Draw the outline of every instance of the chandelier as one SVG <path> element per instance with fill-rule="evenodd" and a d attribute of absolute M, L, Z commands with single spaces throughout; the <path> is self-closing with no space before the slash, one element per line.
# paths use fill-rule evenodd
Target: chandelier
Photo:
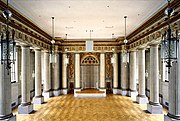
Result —
<path fill-rule="evenodd" d="M 126 38 L 126 22 L 127 16 L 124 16 L 125 22 L 125 35 L 124 39 L 125 37 L 124 42 L 124 48 L 122 52 L 123 58 L 123 62 L 127 63 L 128 54 L 127 47 L 128 40 Z"/>
<path fill-rule="evenodd" d="M 161 57 L 166 63 L 166 68 L 167 66 L 170 73 L 170 69 L 172 66 L 172 62 L 175 61 L 176 61 L 178 53 L 178 40 L 179 42 L 177 35 L 178 37 L 178 31 L 176 31 L 174 35 L 172 32 L 171 26 L 170 24 L 171 16 L 173 15 L 174 11 L 170 6 L 170 1 L 172 0 L 167 0 L 168 2 L 168 6 L 166 10 L 165 11 L 165 15 L 169 18 L 167 19 L 168 27 L 168 28 L 166 32 L 162 35 L 161 48 Z"/>
<path fill-rule="evenodd" d="M 52 34 L 51 47 L 50 59 L 50 63 L 55 63 L 55 47 L 54 43 L 55 45 L 54 34 L 54 17 L 52 17 Z"/>
<path fill-rule="evenodd" d="M 0 44 L 1 48 L 0 50 L 1 52 L 1 64 L 5 64 L 7 71 L 8 69 L 8 73 L 9 75 L 9 71 L 11 68 L 11 63 L 15 63 L 16 58 L 15 60 L 16 46 L 16 44 L 14 40 L 15 32 L 13 29 L 10 31 L 9 26 L 9 21 L 12 15 L 12 14 L 9 10 L 8 4 L 8 0 L 7 1 L 7 7 L 5 11 L 4 9 L 3 16 L 5 18 L 5 22 L 6 26 L 5 31 L 2 31 L 1 34 L 1 46 Z"/>

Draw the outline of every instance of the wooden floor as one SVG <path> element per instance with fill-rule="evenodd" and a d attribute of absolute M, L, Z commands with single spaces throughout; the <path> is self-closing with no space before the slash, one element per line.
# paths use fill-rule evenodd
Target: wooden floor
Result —
<path fill-rule="evenodd" d="M 68 94 L 70 95 L 65 95 L 57 97 L 53 97 L 47 100 L 45 104 L 39 105 L 34 105 L 35 112 L 31 114 L 27 115 L 25 115 L 21 114 L 21 115 L 17 114 L 17 109 L 13 110 L 17 117 L 17 121 L 162 121 L 164 120 L 164 116 L 163 114 L 159 115 L 153 115 L 146 112 L 146 105 L 141 105 L 133 102 L 130 97 L 108 94 L 106 98 L 74 98 L 73 94 Z M 164 110 L 164 114 L 168 111 Z"/>

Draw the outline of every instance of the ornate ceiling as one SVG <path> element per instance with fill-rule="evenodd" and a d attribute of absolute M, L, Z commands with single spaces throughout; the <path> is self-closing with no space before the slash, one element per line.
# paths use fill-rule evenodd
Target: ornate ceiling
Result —
<path fill-rule="evenodd" d="M 91 38 L 98 38 L 105 39 L 116 38 L 124 36 L 124 16 L 126 15 L 128 16 L 127 21 L 127 34 L 132 33 L 135 29 L 141 25 L 149 18 L 154 15 L 156 11 L 157 11 L 168 2 L 165 0 L 9 0 L 11 6 L 14 8 L 25 17 L 29 19 L 30 21 L 38 26 L 47 33 L 51 35 L 52 28 L 51 21 L 51 17 L 54 16 L 55 18 L 55 37 L 66 38 L 66 33 L 68 39 L 90 39 L 90 30 L 94 30 L 91 34 Z"/>

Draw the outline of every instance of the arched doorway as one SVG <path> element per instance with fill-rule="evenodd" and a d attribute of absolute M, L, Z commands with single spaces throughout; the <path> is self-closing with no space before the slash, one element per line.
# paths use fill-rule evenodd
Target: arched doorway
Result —
<path fill-rule="evenodd" d="M 99 59 L 94 55 L 88 55 L 90 54 L 83 56 L 81 60 L 81 86 L 83 89 L 92 88 L 97 89 L 99 86 Z"/>

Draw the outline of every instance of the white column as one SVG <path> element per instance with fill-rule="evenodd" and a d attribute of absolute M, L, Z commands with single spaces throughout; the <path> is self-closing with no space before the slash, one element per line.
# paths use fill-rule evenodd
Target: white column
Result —
<path fill-rule="evenodd" d="M 20 65 L 19 54 L 19 49 L 21 48 L 17 47 L 16 48 L 16 56 L 15 67 L 16 71 L 15 69 L 16 75 L 16 81 L 19 82 L 20 80 L 19 66 Z"/>
<path fill-rule="evenodd" d="M 7 63 L 6 61 L 0 64 L 0 120 L 7 121 L 5 120 L 10 121 L 16 121 L 16 116 L 13 116 L 12 112 L 11 101 L 11 74 L 10 70 L 8 70 L 6 69 Z M 1 52 L 1 47 L 0 50 Z M 9 75 L 8 73 L 9 71 Z"/>
<path fill-rule="evenodd" d="M 169 79 L 169 108 L 168 113 L 169 114 L 165 115 L 164 120 L 167 121 L 179 121 L 180 119 L 180 51 L 179 53 L 180 49 L 180 45 L 178 42 L 178 48 L 177 53 L 178 51 L 178 57 L 177 61 L 173 62 L 172 65 L 171 70 L 170 68 Z"/>
<path fill-rule="evenodd" d="M 67 94 L 68 93 L 67 80 L 67 65 L 65 61 L 67 57 L 67 53 L 63 53 L 62 58 L 62 92 L 63 94 Z"/>
<path fill-rule="evenodd" d="M 15 69 L 17 70 L 15 70 L 16 74 L 16 80 L 18 83 L 18 95 L 20 95 L 21 91 L 21 77 L 20 79 L 21 75 L 21 47 L 16 47 L 16 59 L 15 64 L 16 62 L 15 66 L 16 65 Z M 17 98 L 17 102 L 20 102 L 18 100 Z"/>
<path fill-rule="evenodd" d="M 44 97 L 42 95 L 42 89 L 41 85 L 42 83 L 41 84 L 42 80 L 41 76 L 42 78 L 41 71 L 41 51 L 42 50 L 39 49 L 35 50 L 35 96 L 33 100 L 34 104 L 42 104 L 44 101 Z"/>
<path fill-rule="evenodd" d="M 80 89 L 81 88 L 80 81 L 80 54 L 79 53 L 75 53 L 75 89 Z"/>
<path fill-rule="evenodd" d="M 131 51 L 130 54 L 130 68 L 129 66 L 130 70 L 129 68 L 130 72 L 129 70 L 130 74 L 130 97 L 134 99 L 135 99 L 137 95 L 136 82 L 136 73 L 137 75 L 136 71 L 137 73 L 136 66 L 136 51 Z"/>
<path fill-rule="evenodd" d="M 128 73 L 129 69 L 128 70 L 129 67 L 129 63 L 127 62 L 122 61 L 125 60 L 127 61 L 127 58 L 123 57 L 123 53 L 121 53 L 121 95 L 123 96 L 128 95 L 129 82 L 128 75 L 129 71 Z"/>
<path fill-rule="evenodd" d="M 116 53 L 114 53 L 113 56 L 115 60 L 115 62 L 113 64 L 113 94 L 118 94 L 118 54 Z"/>
<path fill-rule="evenodd" d="M 22 62 L 21 60 L 22 64 L 21 63 L 22 67 L 22 70 L 21 68 L 22 74 L 21 90 L 22 100 L 21 105 L 18 106 L 18 113 L 21 114 L 28 114 L 32 112 L 33 110 L 33 105 L 31 104 L 30 97 L 30 73 L 29 75 L 30 67 L 30 47 L 28 46 L 22 46 Z"/>
<path fill-rule="evenodd" d="M 75 53 L 75 82 L 74 95 L 76 98 L 77 94 L 76 96 L 76 91 L 80 91 L 81 90 L 80 79 L 80 54 L 79 53 Z"/>
<path fill-rule="evenodd" d="M 50 55 L 49 52 L 44 52 L 44 71 L 45 75 L 44 82 L 43 88 L 44 86 L 43 95 L 45 98 L 50 98 L 52 95 L 51 89 L 51 85 L 50 70 L 50 63 L 49 59 Z"/>
<path fill-rule="evenodd" d="M 158 53 L 158 44 L 154 44 L 156 45 L 150 45 L 150 100 L 148 104 L 147 105 L 147 109 L 150 113 L 155 114 L 160 114 L 164 113 L 162 111 L 162 107 L 159 103 L 159 61 L 158 56 L 159 58 Z"/>
<path fill-rule="evenodd" d="M 101 91 L 105 91 L 106 92 L 105 79 L 105 53 L 100 53 L 100 89 Z M 106 94 L 107 93 L 105 93 L 105 94 Z"/>
<path fill-rule="evenodd" d="M 54 73 L 53 74 L 54 78 L 52 79 L 54 79 L 52 87 L 53 91 L 53 95 L 55 96 L 59 96 L 60 94 L 60 75 L 59 77 L 60 73 L 60 69 L 59 58 L 59 54 L 57 51 L 55 54 L 55 62 L 53 66 L 54 66 Z"/>
<path fill-rule="evenodd" d="M 138 96 L 136 97 L 136 101 L 140 104 L 145 104 L 149 101 L 148 100 L 145 94 L 145 50 L 146 49 L 142 48 L 138 50 L 138 70 L 139 84 Z"/>

